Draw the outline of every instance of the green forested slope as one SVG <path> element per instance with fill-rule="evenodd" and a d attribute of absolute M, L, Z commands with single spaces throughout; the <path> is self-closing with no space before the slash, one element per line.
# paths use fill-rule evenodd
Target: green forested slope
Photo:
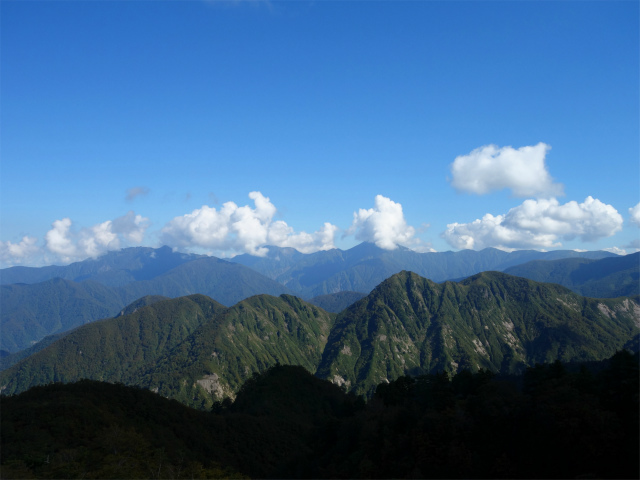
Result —
<path fill-rule="evenodd" d="M 330 336 L 317 375 L 369 395 L 376 384 L 406 375 L 441 371 L 456 372 L 464 368 L 474 370 L 480 368 L 505 372 L 521 371 L 525 366 L 556 360 L 569 361 L 600 360 L 611 355 L 637 334 L 640 311 L 637 301 L 629 298 L 596 300 L 582 297 L 559 285 L 543 284 L 497 272 L 484 272 L 459 283 L 449 282 L 437 284 L 410 272 L 401 272 L 382 283 L 369 295 L 339 314 Z"/>
<path fill-rule="evenodd" d="M 148 369 L 165 351 L 175 347 L 203 323 L 209 320 L 224 309 L 222 305 L 201 294 L 158 302 L 140 309 L 130 315 L 94 322 L 77 329 L 40 351 L 0 373 L 0 387 L 5 395 L 21 391 L 33 386 L 54 382 L 70 382 L 85 378 L 115 382 L 126 382 L 135 371 Z"/>
<path fill-rule="evenodd" d="M 226 396 L 233 397 L 242 383 L 254 373 L 278 363 L 299 365 L 350 390 L 370 395 L 377 383 L 394 380 L 402 375 L 484 368 L 491 371 L 518 372 L 530 365 L 555 361 L 593 361 L 605 358 L 637 339 L 640 316 L 639 298 L 593 299 L 580 296 L 556 284 L 544 284 L 497 272 L 485 272 L 460 282 L 435 283 L 410 272 L 402 272 L 384 281 L 373 292 L 336 316 L 293 296 L 256 295 L 227 309 L 207 297 L 199 295 L 157 302 L 124 316 L 85 325 L 0 374 L 0 387 L 10 394 L 40 383 L 91 378 L 142 386 L 201 409 Z"/>
<path fill-rule="evenodd" d="M 278 363 L 300 365 L 314 372 L 319 362 L 335 316 L 296 297 L 285 295 L 278 297 L 260 295 L 249 298 L 228 309 L 202 294 L 185 297 L 157 302 L 139 309 L 130 314 L 95 322 L 72 331 L 46 348 L 0 373 L 0 388 L 7 394 L 19 392 L 33 386 L 57 381 L 68 382 L 86 378 L 143 386 L 192 406 L 202 407 L 226 396 L 233 396 L 242 383 L 254 373 Z"/>
<path fill-rule="evenodd" d="M 124 286 L 111 287 L 89 280 L 78 283 L 58 278 L 35 284 L 0 285 L 0 299 L 3 307 L 0 313 L 0 328 L 2 332 L 0 339 L 0 348 L 13 352 L 27 348 L 46 336 L 63 332 L 92 321 L 117 315 L 127 304 L 146 295 L 176 297 L 194 294 L 207 295 L 226 306 L 230 306 L 247 297 L 262 293 L 276 295 L 290 292 L 287 288 L 247 267 L 211 257 L 198 257 L 150 279 L 134 281 Z"/>
<path fill-rule="evenodd" d="M 314 372 L 318 365 L 335 316 L 296 297 L 285 295 L 274 297 L 267 295 L 258 295 L 240 302 L 200 327 L 182 343 L 158 359 L 154 367 L 129 381 L 158 391 L 161 395 L 174 398 L 193 406 L 206 406 L 226 396 L 233 396 L 242 383 L 254 373 L 261 371 L 277 363 L 299 365 Z"/>

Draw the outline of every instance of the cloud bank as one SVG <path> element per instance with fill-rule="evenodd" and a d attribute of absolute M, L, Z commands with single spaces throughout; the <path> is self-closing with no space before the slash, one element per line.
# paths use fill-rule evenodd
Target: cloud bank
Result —
<path fill-rule="evenodd" d="M 0 242 L 0 262 L 2 265 L 11 266 L 30 261 L 30 259 L 37 255 L 40 249 L 37 245 L 37 240 L 35 237 L 25 236 L 17 243 L 13 243 L 9 241 L 4 242 Z"/>
<path fill-rule="evenodd" d="M 462 249 L 482 249 L 488 247 L 496 247 L 508 249 L 561 247 L 560 239 L 569 240 L 579 238 L 584 242 L 589 242 L 613 235 L 622 229 L 623 218 L 615 208 L 589 196 L 581 204 L 571 201 L 562 205 L 555 199 L 525 200 L 523 204 L 510 210 L 506 215 L 496 215 L 487 214 L 482 218 L 466 224 L 455 223 L 449 224 L 442 236 L 452 247 Z"/>
<path fill-rule="evenodd" d="M 52 227 L 44 236 L 44 246 L 38 245 L 38 239 L 26 235 L 17 245 L 11 242 L 0 242 L 0 262 L 4 267 L 22 264 L 38 264 L 67 263 L 101 255 L 111 250 L 117 250 L 127 245 L 141 243 L 144 237 L 145 232 L 149 225 L 148 219 L 129 211 L 127 214 L 112 221 L 110 220 L 77 231 L 73 229 L 73 222 L 69 217 L 53 221 Z"/>
<path fill-rule="evenodd" d="M 173 219 L 165 225 L 161 233 L 161 239 L 164 244 L 179 248 L 187 248 L 200 247 L 222 252 L 247 253 L 258 256 L 265 256 L 268 250 L 265 246 L 293 247 L 302 252 L 307 253 L 334 248 L 334 237 L 337 227 L 326 222 L 320 230 L 312 234 L 304 232 L 297 233 L 283 221 L 272 221 L 277 210 L 270 200 L 259 192 L 255 191 L 249 194 L 249 198 L 253 200 L 255 207 L 245 206 L 240 207 L 233 202 L 225 202 L 219 210 L 205 205 L 188 214 Z"/>
<path fill-rule="evenodd" d="M 71 230 L 72 222 L 70 218 L 64 218 L 53 222 L 52 227 L 45 235 L 45 246 L 48 251 L 58 256 L 61 260 L 67 262 L 92 257 L 96 257 L 108 251 L 121 249 L 122 243 L 138 243 L 142 241 L 145 232 L 149 225 L 148 219 L 129 211 L 127 214 L 112 221 L 110 220 L 76 232 Z"/>
<path fill-rule="evenodd" d="M 457 156 L 451 166 L 452 179 L 451 183 L 454 188 L 461 192 L 466 192 L 480 195 L 509 188 L 515 197 L 550 197 L 561 195 L 563 191 L 562 185 L 554 183 L 546 168 L 545 161 L 546 154 L 551 147 L 541 142 L 534 146 L 527 146 L 516 149 L 509 146 L 501 148 L 495 145 L 489 145 L 478 148 L 467 155 Z"/>

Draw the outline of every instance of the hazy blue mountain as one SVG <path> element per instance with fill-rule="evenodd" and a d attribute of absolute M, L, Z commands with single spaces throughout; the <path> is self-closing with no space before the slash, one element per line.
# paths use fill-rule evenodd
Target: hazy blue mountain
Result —
<path fill-rule="evenodd" d="M 640 252 L 597 260 L 582 258 L 572 258 L 548 261 L 534 261 L 508 268 L 504 272 L 542 282 L 558 283 L 582 295 L 597 298 L 610 298 L 622 296 L 640 295 Z"/>
<path fill-rule="evenodd" d="M 173 252 L 170 247 L 165 246 L 160 248 L 134 247 L 109 252 L 97 258 L 91 258 L 64 266 L 28 267 L 17 266 L 4 269 L 0 269 L 0 284 L 26 283 L 31 284 L 58 278 L 79 282 L 90 279 L 109 286 L 122 286 L 135 281 L 148 280 L 163 274 L 180 265 L 204 257 L 201 255 Z"/>
<path fill-rule="evenodd" d="M 30 347 L 13 353 L 7 351 L 7 355 L 0 357 L 0 371 L 4 370 L 8 368 L 31 355 L 35 354 L 74 330 L 74 328 L 70 330 L 64 330 L 59 333 L 45 336 L 43 339 L 37 342 Z M 143 307 L 164 300 L 168 300 L 168 297 L 150 295 L 141 298 L 128 305 L 115 316 L 129 315 Z"/>
<path fill-rule="evenodd" d="M 392 250 L 384 250 L 371 243 L 364 242 L 348 250 L 335 249 L 307 254 L 277 247 L 269 247 L 269 252 L 266 257 L 256 257 L 248 255 L 235 256 L 231 261 L 243 264 L 281 283 L 305 298 L 309 298 L 344 291 L 370 292 L 373 288 L 385 279 L 396 273 L 405 270 L 411 271 L 437 282 L 465 277 L 487 270 L 502 271 L 512 266 L 535 260 L 551 260 L 563 258 L 585 258 L 598 259 L 616 256 L 606 251 L 582 252 L 567 250 L 544 252 L 529 250 L 509 252 L 491 248 L 480 251 L 464 250 L 457 252 L 441 252 L 419 253 L 403 247 Z"/>
<path fill-rule="evenodd" d="M 105 286 L 92 279 L 77 283 L 69 280 L 53 279 L 34 284 L 0 285 L 0 298 L 3 307 L 0 313 L 0 326 L 2 333 L 0 348 L 13 352 L 30 347 L 34 343 L 49 335 L 66 331 L 82 324 L 116 315 L 127 305 L 135 300 L 148 295 L 158 295 L 173 298 L 198 293 L 206 295 L 227 306 L 232 305 L 245 298 L 258 294 L 278 295 L 292 292 L 277 282 L 266 277 L 247 267 L 211 257 L 203 256 L 182 264 L 151 279 L 135 281 L 119 287 Z"/>
<path fill-rule="evenodd" d="M 329 337 L 317 375 L 353 389 L 358 393 L 370 394 L 375 385 L 408 374 L 432 373 L 443 370 L 454 373 L 464 368 L 474 370 L 480 368 L 507 373 L 518 372 L 526 367 L 559 359 L 566 362 L 599 360 L 609 357 L 637 335 L 640 324 L 639 298 L 597 299 L 582 297 L 559 285 L 540 283 L 498 272 L 483 272 L 460 282 L 436 283 L 407 271 L 395 275 L 383 282 L 367 296 L 339 314 Z"/>
<path fill-rule="evenodd" d="M 116 289 L 91 281 L 79 283 L 57 278 L 30 285 L 26 284 L 0 285 L 0 300 L 2 307 L 0 314 L 0 328 L 2 332 L 0 344 L 3 349 L 13 352 L 29 347 L 46 336 L 58 332 L 62 332 L 95 320 L 115 315 L 130 300 Z"/>

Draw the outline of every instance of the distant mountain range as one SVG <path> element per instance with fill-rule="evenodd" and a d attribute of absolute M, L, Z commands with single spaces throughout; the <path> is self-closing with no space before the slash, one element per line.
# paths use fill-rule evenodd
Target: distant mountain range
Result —
<path fill-rule="evenodd" d="M 640 276 L 640 252 L 623 256 L 618 256 L 596 260 L 584 258 L 569 258 L 551 261 L 544 261 L 538 260 L 511 267 L 505 270 L 506 273 L 531 279 L 536 281 L 560 284 L 582 295 L 597 298 L 611 298 L 623 296 L 631 296 L 640 294 L 639 280 Z"/>
<path fill-rule="evenodd" d="M 384 250 L 371 243 L 365 242 L 346 251 L 335 249 L 308 254 L 303 254 L 291 248 L 270 247 L 266 257 L 257 257 L 246 254 L 235 256 L 231 261 L 242 264 L 284 285 L 303 298 L 308 298 L 345 291 L 368 293 L 382 281 L 403 270 L 410 271 L 436 282 L 463 278 L 484 271 L 499 271 L 534 260 L 554 260 L 568 258 L 602 259 L 617 256 L 606 251 L 581 252 L 562 250 L 544 252 L 525 250 L 510 252 L 489 248 L 480 251 L 466 250 L 455 252 L 437 252 L 419 253 L 404 247 L 393 250 Z"/>
<path fill-rule="evenodd" d="M 66 266 L 54 266 L 37 268 L 16 267 L 0 270 L 0 299 L 3 308 L 0 314 L 0 352 L 12 353 L 28 348 L 50 335 L 59 334 L 92 321 L 113 316 L 134 300 L 147 295 L 159 295 L 173 298 L 197 293 L 207 295 L 226 306 L 230 306 L 247 297 L 264 293 L 272 295 L 289 294 L 296 295 L 334 313 L 339 312 L 389 277 L 403 270 L 411 271 L 437 282 L 462 278 L 487 270 L 501 271 L 529 262 L 541 262 L 511 272 L 518 275 L 535 277 L 537 281 L 555 281 L 586 295 L 606 297 L 638 293 L 638 256 L 619 257 L 607 252 L 554 251 L 550 252 L 527 251 L 505 252 L 497 249 L 436 253 L 418 253 L 402 247 L 392 251 L 381 249 L 370 243 L 364 243 L 345 251 L 335 249 L 306 255 L 290 248 L 270 247 L 266 257 L 240 255 L 228 261 L 206 256 L 173 252 L 168 246 L 157 249 L 143 247 L 129 248 Z M 567 273 L 573 266 L 588 265 L 591 273 Z M 566 266 L 552 267 L 553 262 L 562 260 Z M 605 260 L 611 262 L 606 266 L 598 267 Z"/>
<path fill-rule="evenodd" d="M 131 251 L 126 252 L 130 269 L 116 269 L 122 255 L 118 252 L 100 257 L 101 261 L 89 260 L 54 270 L 45 266 L 46 272 L 22 270 L 19 276 L 11 268 L 8 278 L 24 280 L 30 278 L 39 280 L 54 272 L 64 275 L 32 284 L 22 283 L 0 286 L 0 300 L 2 304 L 0 349 L 15 352 L 29 347 L 46 336 L 67 331 L 80 325 L 100 319 L 114 316 L 128 304 L 141 297 L 149 295 L 160 295 L 172 298 L 191 294 L 200 293 L 213 297 L 226 306 L 230 306 L 249 296 L 265 293 L 273 295 L 291 293 L 288 288 L 244 266 L 212 257 L 192 256 L 190 260 L 170 269 L 163 265 L 154 265 L 149 259 L 159 258 L 158 263 L 168 256 L 171 264 L 176 263 L 176 258 L 164 249 L 154 257 L 152 249 L 140 249 L 138 257 L 133 256 Z M 126 279 L 131 280 L 126 284 L 113 287 L 114 279 Z M 98 282 L 105 277 L 109 271 L 109 285 Z M 80 271 L 83 281 L 74 275 Z M 149 272 L 161 272 L 154 277 Z M 6 278 L 2 270 L 2 280 Z M 91 269 L 95 274 L 88 274 Z"/>
<path fill-rule="evenodd" d="M 593 299 L 580 296 L 561 286 L 541 283 L 497 272 L 480 273 L 463 281 L 438 284 L 410 272 L 401 272 L 387 279 L 367 295 L 336 316 L 291 295 L 257 295 L 228 308 L 203 295 L 145 302 L 124 310 L 131 313 L 81 326 L 0 373 L 0 387 L 4 393 L 17 393 L 35 385 L 86 378 L 141 386 L 195 407 L 208 408 L 214 400 L 233 395 L 250 376 L 277 363 L 301 365 L 311 372 L 357 393 L 371 394 L 375 385 L 406 375 L 483 368 L 493 371 L 517 372 L 538 362 L 601 360 L 632 343 L 640 328 L 640 298 Z"/>

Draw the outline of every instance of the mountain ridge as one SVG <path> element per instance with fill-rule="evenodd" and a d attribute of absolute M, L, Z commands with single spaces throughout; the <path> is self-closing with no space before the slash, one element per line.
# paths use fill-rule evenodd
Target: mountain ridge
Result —
<path fill-rule="evenodd" d="M 460 282 L 437 283 L 405 270 L 388 278 L 367 295 L 336 315 L 327 312 L 293 295 L 257 295 L 243 300 L 231 307 L 224 307 L 203 294 L 155 302 L 126 315 L 82 326 L 42 350 L 0 373 L 0 385 L 5 393 L 15 393 L 40 382 L 79 379 L 83 376 L 141 386 L 198 408 L 207 408 L 215 401 L 234 396 L 239 386 L 254 374 L 277 363 L 301 365 L 315 374 L 356 393 L 370 396 L 375 385 L 407 375 L 429 374 L 443 370 L 452 374 L 464 369 L 516 373 L 533 364 L 555 361 L 593 361 L 602 359 L 636 341 L 640 326 L 640 298 L 594 299 L 580 296 L 557 284 L 545 284 L 499 272 L 482 272 Z M 172 336 L 171 345 L 157 339 L 168 338 L 167 325 L 178 320 L 190 327 L 174 326 L 182 333 Z M 92 362 L 84 361 L 81 352 L 90 357 Z"/>

